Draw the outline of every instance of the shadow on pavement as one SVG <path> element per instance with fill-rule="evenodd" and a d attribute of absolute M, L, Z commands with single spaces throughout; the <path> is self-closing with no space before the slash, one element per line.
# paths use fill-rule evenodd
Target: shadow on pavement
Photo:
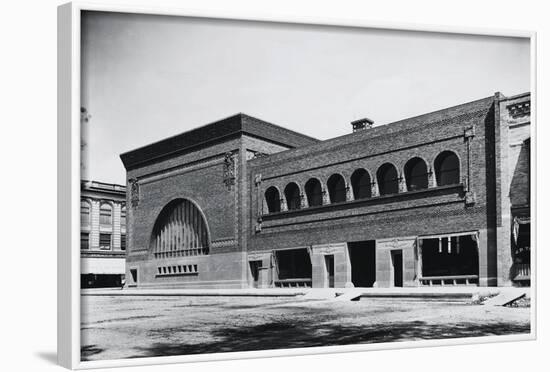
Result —
<path fill-rule="evenodd" d="M 530 324 L 512 325 L 508 323 L 495 323 L 482 325 L 474 323 L 461 323 L 445 325 L 435 325 L 420 321 L 407 322 L 378 326 L 362 326 L 329 324 L 320 326 L 319 323 L 311 323 L 284 321 L 280 321 L 249 327 L 227 327 L 212 332 L 212 336 L 217 337 L 218 341 L 204 343 L 188 344 L 184 342 L 170 343 L 156 343 L 146 348 L 141 348 L 141 353 L 132 357 L 170 356 L 177 355 L 275 349 L 372 343 L 415 340 L 455 338 L 530 333 Z"/>
<path fill-rule="evenodd" d="M 81 360 L 84 361 L 89 360 L 90 356 L 98 354 L 104 351 L 104 349 L 100 348 L 95 345 L 86 345 L 81 347 Z"/>

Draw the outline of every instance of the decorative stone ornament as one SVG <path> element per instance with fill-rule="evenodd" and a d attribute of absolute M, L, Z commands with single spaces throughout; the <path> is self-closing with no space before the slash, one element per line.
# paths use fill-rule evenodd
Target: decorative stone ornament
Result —
<path fill-rule="evenodd" d="M 257 186 L 261 185 L 262 179 L 262 175 L 260 174 L 256 174 L 254 180 L 255 185 Z"/>
<path fill-rule="evenodd" d="M 224 159 L 223 176 L 223 181 L 227 189 L 230 190 L 235 183 L 236 173 L 236 165 L 235 160 L 231 152 L 227 152 Z"/>
<path fill-rule="evenodd" d="M 526 101 L 528 102 L 520 102 L 506 106 L 509 112 L 509 114 L 512 118 L 516 118 L 525 116 L 530 115 L 530 101 Z"/>
<path fill-rule="evenodd" d="M 130 199 L 131 205 L 134 209 L 135 208 L 139 205 L 140 196 L 139 195 L 139 184 L 137 180 L 138 179 L 131 179 L 129 180 L 130 188 Z"/>

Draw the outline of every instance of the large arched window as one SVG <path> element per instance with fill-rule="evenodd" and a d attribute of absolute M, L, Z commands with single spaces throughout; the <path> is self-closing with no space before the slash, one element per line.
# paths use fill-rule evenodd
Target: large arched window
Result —
<path fill-rule="evenodd" d="M 458 156 L 454 152 L 450 151 L 444 151 L 437 156 L 434 163 L 436 175 L 436 181 L 438 186 L 457 184 L 461 183 L 460 182 L 460 166 Z"/>
<path fill-rule="evenodd" d="M 105 226 L 112 226 L 112 207 L 110 204 L 106 203 L 102 203 L 100 207 L 100 225 Z"/>
<path fill-rule="evenodd" d="M 411 159 L 406 163 L 404 167 L 407 190 L 411 191 L 429 188 L 428 187 L 428 175 L 427 168 L 426 164 L 422 158 L 416 157 Z"/>
<path fill-rule="evenodd" d="M 300 209 L 301 205 L 301 200 L 300 191 L 298 185 L 293 182 L 288 184 L 285 188 L 284 192 L 287 204 L 288 210 L 295 210 Z"/>
<path fill-rule="evenodd" d="M 380 195 L 385 195 L 394 194 L 398 193 L 399 187 L 398 173 L 394 165 L 389 163 L 385 163 L 378 169 L 377 174 L 377 178 L 379 190 Z"/>
<path fill-rule="evenodd" d="M 266 190 L 265 195 L 265 199 L 267 206 L 268 211 L 269 213 L 280 212 L 280 197 L 279 192 L 277 188 L 273 186 L 271 186 Z"/>
<path fill-rule="evenodd" d="M 307 198 L 308 204 L 310 207 L 314 206 L 318 206 L 322 205 L 322 189 L 320 181 L 316 178 L 312 178 L 306 182 L 305 187 L 305 191 Z"/>
<path fill-rule="evenodd" d="M 81 215 L 80 213 L 81 219 L 81 226 L 90 226 L 90 220 L 91 206 L 89 202 L 84 200 L 82 201 L 81 202 Z"/>
<path fill-rule="evenodd" d="M 355 199 L 360 199 L 367 198 L 371 197 L 371 181 L 369 173 L 364 169 L 358 169 L 351 175 L 351 182 L 353 193 Z"/>
<path fill-rule="evenodd" d="M 334 174 L 329 177 L 327 182 L 327 186 L 331 203 L 343 202 L 346 201 L 346 187 L 344 178 L 339 174 Z"/>
<path fill-rule="evenodd" d="M 151 250 L 156 258 L 167 258 L 208 254 L 209 248 L 209 242 L 208 231 L 205 219 L 200 211 L 191 201 L 184 199 L 179 199 L 171 202 L 163 209 L 156 220 L 151 238 Z"/>

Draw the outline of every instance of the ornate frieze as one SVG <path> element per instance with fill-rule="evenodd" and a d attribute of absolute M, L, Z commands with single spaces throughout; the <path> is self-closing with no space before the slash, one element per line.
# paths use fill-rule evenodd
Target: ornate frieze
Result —
<path fill-rule="evenodd" d="M 506 106 L 507 110 L 508 110 L 509 114 L 512 118 L 516 118 L 530 115 L 530 101 L 525 101 L 523 102 L 519 102 Z"/>
<path fill-rule="evenodd" d="M 238 244 L 237 240 L 232 238 L 229 238 L 225 239 L 220 239 L 211 241 L 211 245 L 213 248 L 224 247 L 233 246 Z"/>
<path fill-rule="evenodd" d="M 337 244 L 332 244 L 314 245 L 310 247 L 310 254 L 332 255 L 336 254 L 341 252 L 348 247 L 346 243 L 335 243 Z"/>

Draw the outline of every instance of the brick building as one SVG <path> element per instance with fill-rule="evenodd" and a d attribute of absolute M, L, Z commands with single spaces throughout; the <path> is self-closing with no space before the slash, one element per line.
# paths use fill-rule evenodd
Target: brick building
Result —
<path fill-rule="evenodd" d="M 127 171 L 128 189 L 128 248 L 126 263 L 128 284 L 134 286 L 174 286 L 192 288 L 222 288 L 310 286 L 314 287 L 460 285 L 500 286 L 530 283 L 529 204 L 530 93 L 507 98 L 498 93 L 490 97 L 377 127 L 368 119 L 352 121 L 353 133 L 332 139 L 321 141 L 243 114 L 239 114 L 123 154 L 121 158 Z"/>
<path fill-rule="evenodd" d="M 126 186 L 91 181 L 81 181 L 81 288 L 104 287 L 120 287 L 125 274 L 126 226 Z"/>

